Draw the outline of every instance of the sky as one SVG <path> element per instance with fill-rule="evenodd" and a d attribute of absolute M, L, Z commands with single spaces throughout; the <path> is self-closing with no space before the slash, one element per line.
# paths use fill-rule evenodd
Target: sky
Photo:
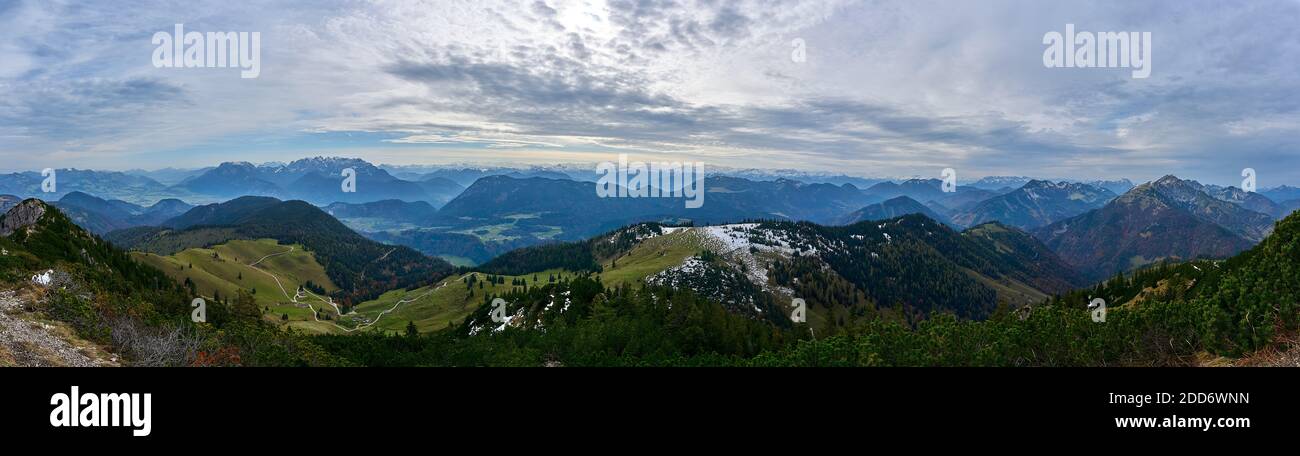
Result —
<path fill-rule="evenodd" d="M 115 170 L 210 166 L 225 161 L 286 161 L 314 155 L 349 156 L 386 164 L 545 164 L 611 161 L 620 153 L 647 160 L 700 161 L 716 167 L 792 169 L 872 177 L 932 176 L 952 167 L 962 176 L 1011 175 L 1144 181 L 1170 174 L 1216 184 L 1240 184 L 1242 168 L 1256 168 L 1260 188 L 1300 182 L 1300 4 L 1296 1 L 939 1 L 641 0 L 228 2 L 224 1 L 0 1 L 0 171 L 71 167 Z M 155 32 L 172 32 L 176 23 L 197 32 L 260 32 L 260 75 L 242 79 L 237 68 L 157 68 L 153 61 Z M 1080 31 L 1152 33 L 1151 76 L 1139 80 L 1126 68 L 1046 68 L 1044 34 L 1064 31 L 1068 23 Z"/>

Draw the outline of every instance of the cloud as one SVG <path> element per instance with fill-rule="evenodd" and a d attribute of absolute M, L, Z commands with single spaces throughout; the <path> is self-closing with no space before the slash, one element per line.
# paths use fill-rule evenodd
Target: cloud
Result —
<path fill-rule="evenodd" d="M 63 81 L 45 81 L 34 82 L 23 90 L 35 96 L 21 98 L 0 104 L 0 122 L 19 129 L 30 135 L 53 139 L 73 139 L 112 134 L 130 126 L 136 117 L 144 117 L 162 105 L 188 104 L 184 90 L 176 85 L 154 79 L 132 78 L 111 80 L 99 79 L 83 79 Z"/>
<path fill-rule="evenodd" d="M 422 2 L 376 0 L 371 2 L 270 3 L 255 17 L 221 2 L 0 3 L 0 88 L 7 94 L 0 106 L 0 159 L 35 169 L 46 155 L 122 167 L 149 166 L 131 158 L 170 156 L 203 164 L 228 158 L 289 159 L 306 147 L 400 148 L 412 160 L 435 160 L 442 147 L 463 147 L 489 158 L 501 150 L 540 161 L 615 151 L 689 156 L 727 166 L 817 169 L 864 175 L 930 175 L 951 166 L 968 176 L 1006 174 L 1142 180 L 1173 173 L 1213 183 L 1233 183 L 1243 166 L 1269 170 L 1275 180 L 1300 182 L 1300 75 L 1294 62 L 1300 61 L 1300 3 L 1275 1 L 1243 5 L 1204 1 L 1068 3 L 1050 2 L 845 1 L 701 0 L 448 1 Z M 219 70 L 158 70 L 148 64 L 151 33 L 183 22 L 190 29 L 263 32 L 263 76 L 249 81 Z M 1041 63 L 1043 33 L 1063 30 L 1067 22 L 1089 31 L 1151 31 L 1154 37 L 1153 76 L 1139 81 L 1120 69 L 1047 69 Z M 370 144 L 330 143 L 335 132 L 376 132 Z M 806 62 L 790 58 L 795 38 L 806 44 Z"/>

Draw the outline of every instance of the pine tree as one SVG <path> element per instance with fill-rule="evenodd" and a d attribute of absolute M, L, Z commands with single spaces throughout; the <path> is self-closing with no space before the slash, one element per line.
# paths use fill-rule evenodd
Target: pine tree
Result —
<path fill-rule="evenodd" d="M 256 302 L 253 296 L 249 293 L 243 290 L 239 290 L 232 310 L 238 316 L 246 319 L 255 320 L 261 316 L 261 309 L 256 309 Z"/>
<path fill-rule="evenodd" d="M 593 310 L 591 316 L 594 319 L 598 321 L 607 322 L 613 320 L 616 314 L 615 309 L 605 294 L 602 293 L 595 296 L 592 301 Z"/>

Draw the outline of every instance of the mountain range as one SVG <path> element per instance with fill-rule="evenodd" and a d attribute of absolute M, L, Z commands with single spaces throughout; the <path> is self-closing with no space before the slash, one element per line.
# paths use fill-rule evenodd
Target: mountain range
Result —
<path fill-rule="evenodd" d="M 836 227 L 803 222 L 773 221 L 690 227 L 636 224 L 579 242 L 537 246 L 513 251 L 472 270 L 423 269 L 437 260 L 393 261 L 409 254 L 367 242 L 307 203 L 251 197 L 191 210 L 191 215 L 145 235 L 139 249 L 166 237 L 175 244 L 208 245 L 222 235 L 241 237 L 282 236 L 281 245 L 309 249 L 335 277 L 359 278 L 335 295 L 340 301 L 379 296 L 355 293 L 370 286 L 407 299 L 380 298 L 357 307 L 403 312 L 402 320 L 429 312 L 451 312 L 434 336 L 418 337 L 409 321 L 407 336 L 396 338 L 359 327 L 354 335 L 313 336 L 285 331 L 240 291 L 237 299 L 210 302 L 209 330 L 195 331 L 201 347 L 221 347 L 240 356 L 202 356 L 157 339 L 118 337 L 189 325 L 191 289 L 74 225 L 56 206 L 28 199 L 0 216 L 0 284 L 26 280 L 31 271 L 51 268 L 62 292 L 51 288 L 48 303 L 33 303 L 43 314 L 120 355 L 120 361 L 135 365 L 733 365 L 1184 365 L 1205 351 L 1224 356 L 1246 356 L 1273 343 L 1275 334 L 1295 327 L 1296 251 L 1300 222 L 1293 216 L 1282 222 L 1257 246 L 1226 261 L 1203 261 L 1152 268 L 1091 287 L 1046 245 L 1014 227 L 992 222 L 958 231 L 918 214 Z M 1182 207 L 1189 182 L 1168 178 L 1138 187 L 1084 216 L 1147 203 L 1160 220 L 1216 226 Z M 1115 303 L 1112 325 L 1089 324 L 1084 302 L 1100 295 Z M 806 302 L 807 322 L 790 316 L 792 297 Z M 494 319 L 490 296 L 505 298 L 504 319 Z M 393 271 L 417 271 L 428 280 L 408 281 Z M 341 255 L 354 246 L 357 260 Z M 341 311 L 356 319 L 353 305 Z"/>
<path fill-rule="evenodd" d="M 1214 198 L 1201 191 L 1198 184 L 1168 175 L 1159 180 L 1138 186 L 1100 208 L 1033 230 L 1034 235 L 1091 279 L 1096 280 L 1161 260 L 1185 260 L 1203 257 L 1225 258 L 1248 248 L 1272 231 L 1273 218 Z"/>
<path fill-rule="evenodd" d="M 197 194 L 225 197 L 246 196 L 269 196 L 298 199 L 318 204 L 328 204 L 336 202 L 359 203 L 393 199 L 408 201 L 424 201 L 439 206 L 454 197 L 463 188 L 447 179 L 435 178 L 412 181 L 396 178 L 384 170 L 360 159 L 314 157 L 285 164 L 255 165 L 245 162 L 227 162 L 201 174 L 187 178 L 176 184 L 175 188 Z M 343 191 L 344 169 L 355 172 L 355 191 Z"/>
<path fill-rule="evenodd" d="M 1235 204 L 1245 209 L 1279 218 L 1285 217 L 1289 212 L 1284 210 L 1283 206 L 1267 197 L 1255 192 L 1248 192 L 1236 187 L 1224 187 L 1212 185 L 1203 185 L 1194 181 L 1188 181 L 1188 184 L 1217 199 Z"/>
<path fill-rule="evenodd" d="M 1036 179 L 1031 177 L 1019 176 L 988 176 L 970 184 L 971 187 L 989 190 L 1008 190 L 1018 188 L 1023 186 L 1031 181 L 1045 179 Z M 1085 181 L 1076 182 L 1109 191 L 1116 194 L 1122 194 L 1133 188 L 1136 185 L 1128 179 L 1120 178 L 1122 179 Z"/>
<path fill-rule="evenodd" d="M 949 218 L 936 212 L 928 207 L 907 196 L 899 196 L 882 202 L 866 206 L 843 217 L 837 224 L 846 225 L 864 221 L 883 220 L 910 214 L 920 214 L 939 222 L 952 225 Z"/>
<path fill-rule="evenodd" d="M 404 246 L 463 265 L 480 264 L 514 249 L 548 243 L 583 240 L 628 225 L 644 222 L 703 225 L 758 220 L 808 221 L 825 225 L 844 225 L 917 213 L 957 229 L 995 222 L 1031 233 L 1091 280 L 1163 259 L 1229 256 L 1265 238 L 1276 219 L 1300 207 L 1299 201 L 1272 201 L 1300 191 L 1284 186 L 1256 193 L 1168 177 L 1115 194 L 1132 184 L 1126 180 L 1085 183 L 1014 177 L 989 177 L 946 193 L 939 178 L 871 182 L 827 175 L 816 177 L 826 182 L 806 182 L 783 177 L 795 173 L 736 171 L 756 179 L 714 173 L 706 178 L 703 208 L 687 209 L 682 198 L 601 198 L 580 168 L 432 168 L 375 166 L 358 159 L 314 157 L 286 163 L 227 163 L 195 170 L 161 170 L 152 175 L 175 182 L 171 186 L 158 183 L 141 170 L 124 173 L 58 169 L 60 198 L 49 202 L 90 232 L 118 240 L 161 229 L 177 230 L 246 223 L 245 213 L 298 199 L 322 209 L 321 214 L 374 241 Z M 11 174 L 2 187 L 19 191 L 12 197 L 0 197 L 0 205 L 13 205 L 22 194 L 39 193 L 40 173 Z M 357 193 L 343 192 L 341 185 L 345 168 L 356 171 Z M 1204 240 L 1174 239 L 1172 233 L 1195 233 Z M 190 195 L 192 200 L 160 197 L 169 194 Z M 188 202 L 221 201 L 192 207 Z M 137 192 L 133 199 L 113 196 Z M 152 195 L 147 205 L 138 194 Z"/>
<path fill-rule="evenodd" d="M 1084 283 L 1078 273 L 1028 233 L 993 222 L 960 232 L 922 215 L 908 215 L 835 227 L 803 222 L 774 221 L 690 227 L 668 227 L 655 224 L 636 225 L 580 242 L 539 246 L 512 251 L 475 269 L 495 274 L 520 274 L 557 269 L 595 271 L 612 281 L 632 273 L 647 284 L 688 288 L 701 295 L 716 298 L 732 311 L 758 318 L 773 318 L 770 302 L 788 302 L 793 297 L 805 298 L 819 334 L 885 313 L 897 319 L 919 318 L 935 312 L 950 312 L 965 318 L 981 319 L 989 317 L 999 305 L 1016 307 L 1076 288 Z"/>
<path fill-rule="evenodd" d="M 77 224 L 95 234 L 104 235 L 112 231 L 140 226 L 157 226 L 165 221 L 189 211 L 193 206 L 177 199 L 163 199 L 148 207 L 145 207 L 119 200 L 105 200 L 79 191 L 75 191 L 65 195 L 57 201 L 52 203 Z"/>
<path fill-rule="evenodd" d="M 166 268 L 166 276 L 191 293 L 232 295 L 252 286 L 260 310 L 234 306 L 225 311 L 323 333 L 401 328 L 387 313 L 398 310 L 422 331 L 452 327 L 446 337 L 466 338 L 507 329 L 550 332 L 588 320 L 613 321 L 631 310 L 609 309 L 602 299 L 623 299 L 630 285 L 645 288 L 647 302 L 673 302 L 657 312 L 671 312 L 683 295 L 717 304 L 713 318 L 736 319 L 718 328 L 745 328 L 743 339 L 767 348 L 801 331 L 788 306 L 796 297 L 808 305 L 807 330 L 819 338 L 853 334 L 887 323 L 919 328 L 944 319 L 1010 321 L 1035 318 L 1041 304 L 1075 302 L 1084 291 L 1130 300 L 1153 299 L 1161 293 L 1204 293 L 1201 288 L 1221 286 L 1215 271 L 1236 271 L 1258 253 L 1244 253 L 1263 242 L 1278 250 L 1273 215 L 1249 208 L 1270 210 L 1262 195 L 1167 176 L 1117 195 L 1091 184 L 1030 180 L 1017 189 L 998 191 L 962 187 L 955 195 L 992 195 L 958 213 L 960 223 L 933 209 L 956 196 L 938 191 L 935 180 L 916 180 L 865 191 L 851 184 L 806 183 L 785 179 L 758 181 L 718 175 L 706 178 L 705 208 L 690 211 L 680 198 L 598 198 L 590 181 L 500 175 L 481 178 L 439 210 L 426 201 L 385 200 L 324 205 L 265 196 L 241 196 L 224 202 L 192 206 L 178 200 L 162 200 L 148 206 L 73 191 L 48 204 L 33 200 L 16 205 L 14 197 L 0 197 L 9 212 L 0 219 L 1 266 L 12 264 L 13 252 L 28 260 L 113 261 L 111 268 L 86 268 L 107 285 L 119 269 L 158 286 L 148 267 Z M 511 302 L 504 324 L 490 318 L 489 306 L 472 303 L 503 295 Z M 1231 337 L 1218 350 L 1258 346 L 1257 329 Z M 275 284 L 257 274 L 296 278 L 281 300 Z M 42 251 L 67 240 L 97 253 Z M 1151 277 L 1192 281 L 1191 288 L 1148 283 Z M 129 266 L 115 248 L 126 248 L 145 265 Z M 328 308 L 304 311 L 309 290 Z M 898 192 L 933 197 L 925 204 L 907 195 L 879 199 Z M 460 269 L 431 255 L 437 252 L 456 259 Z M 560 307 L 555 294 L 561 289 L 572 292 Z M 475 281 L 492 280 L 492 287 L 479 293 Z M 1240 304 L 1212 304 L 1238 313 Z M 107 244 L 72 224 L 103 235 Z M 1181 264 L 1174 277 L 1165 264 Z"/>
<path fill-rule="evenodd" d="M 901 196 L 906 196 L 917 201 L 929 201 L 941 198 L 947 195 L 942 188 L 943 182 L 939 179 L 909 179 L 898 183 L 887 181 L 876 184 L 866 189 L 864 193 L 881 200 L 891 199 Z M 961 188 L 957 188 L 960 193 Z"/>
<path fill-rule="evenodd" d="M 1023 229 L 1030 229 L 1038 227 L 1100 207 L 1117 196 L 1108 190 L 1085 184 L 1036 180 L 1032 180 L 1013 191 L 984 200 L 968 210 L 952 215 L 953 223 L 964 226 L 972 226 L 992 221 L 996 221 Z"/>
<path fill-rule="evenodd" d="M 456 227 L 494 226 L 506 228 L 500 234 L 507 236 L 537 235 L 559 230 L 553 237 L 572 240 L 582 239 L 621 226 L 643 221 L 687 221 L 697 223 L 717 223 L 748 219 L 806 220 L 829 223 L 846 213 L 859 208 L 874 199 L 851 185 L 810 184 L 789 180 L 757 181 L 721 176 L 705 178 L 704 206 L 697 209 L 685 208 L 685 198 L 602 198 L 597 195 L 594 183 L 536 177 L 519 179 L 503 176 L 490 176 L 477 181 L 456 198 L 438 211 L 434 223 Z"/>
<path fill-rule="evenodd" d="M 176 197 L 190 200 L 194 195 L 184 192 L 174 193 L 168 187 L 149 178 L 120 172 L 73 169 L 55 169 L 52 182 L 56 191 L 48 193 L 42 192 L 42 183 L 49 178 L 36 171 L 23 172 L 0 175 L 0 194 L 10 194 L 19 197 L 38 197 L 49 200 L 54 200 L 77 191 L 103 198 L 123 200 L 142 205 L 150 205 L 161 199 Z"/>

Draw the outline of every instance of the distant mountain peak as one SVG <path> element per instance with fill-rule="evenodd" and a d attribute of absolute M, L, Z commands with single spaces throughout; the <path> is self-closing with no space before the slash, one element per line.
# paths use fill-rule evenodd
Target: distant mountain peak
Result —
<path fill-rule="evenodd" d="M 1082 188 L 1086 186 L 1086 184 L 1064 181 L 1057 181 L 1034 179 L 1026 183 L 1023 187 L 1024 188 L 1059 189 Z"/>
<path fill-rule="evenodd" d="M 293 161 L 282 167 L 291 169 L 300 168 L 312 168 L 317 169 L 344 166 L 354 166 L 375 167 L 367 161 L 357 158 L 316 156 Z"/>
<path fill-rule="evenodd" d="M 779 184 L 787 186 L 792 186 L 797 188 L 802 186 L 806 183 L 800 181 L 784 177 L 781 177 L 774 181 Z"/>
<path fill-rule="evenodd" d="M 1264 238 L 1272 229 L 1272 217 L 1208 194 L 1208 187 L 1170 175 L 1138 186 L 1101 208 L 1036 229 L 1034 234 L 1063 257 L 1096 279 L 1164 259 L 1190 259 L 1205 256 L 1219 258 L 1231 256 Z"/>
<path fill-rule="evenodd" d="M 909 204 L 921 204 L 914 199 L 905 195 L 888 199 L 883 203 L 900 204 L 906 203 Z"/>
<path fill-rule="evenodd" d="M 891 219 L 916 215 L 945 224 L 951 224 L 947 217 L 939 214 L 927 206 L 906 195 L 901 195 L 889 199 L 882 202 L 866 206 L 842 217 L 837 224 L 847 225 L 859 222 Z"/>
<path fill-rule="evenodd" d="M 1189 185 L 1190 183 L 1171 174 L 1172 175 L 1166 175 L 1162 177 L 1153 183 L 1159 185 Z"/>
<path fill-rule="evenodd" d="M 1101 207 L 1116 196 L 1113 192 L 1086 184 L 1066 181 L 1054 181 L 1034 179 L 1026 183 L 1021 187 L 1008 193 L 990 198 L 965 211 L 952 215 L 953 222 L 961 225 L 972 226 L 995 220 L 1020 229 L 1030 229 L 1045 225 Z"/>
<path fill-rule="evenodd" d="M 1014 188 L 1018 188 L 1035 179 L 1023 176 L 986 176 L 970 184 L 972 187 L 990 190 L 995 190 L 1007 187 Z"/>
<path fill-rule="evenodd" d="M 1023 176 L 988 176 L 981 178 L 981 180 L 990 181 L 1005 181 L 1028 180 L 1032 180 L 1034 179 L 1029 177 Z"/>
<path fill-rule="evenodd" d="M 90 199 L 92 200 L 101 201 L 107 201 L 103 199 L 78 190 L 67 193 L 60 199 L 62 200 Z"/>

